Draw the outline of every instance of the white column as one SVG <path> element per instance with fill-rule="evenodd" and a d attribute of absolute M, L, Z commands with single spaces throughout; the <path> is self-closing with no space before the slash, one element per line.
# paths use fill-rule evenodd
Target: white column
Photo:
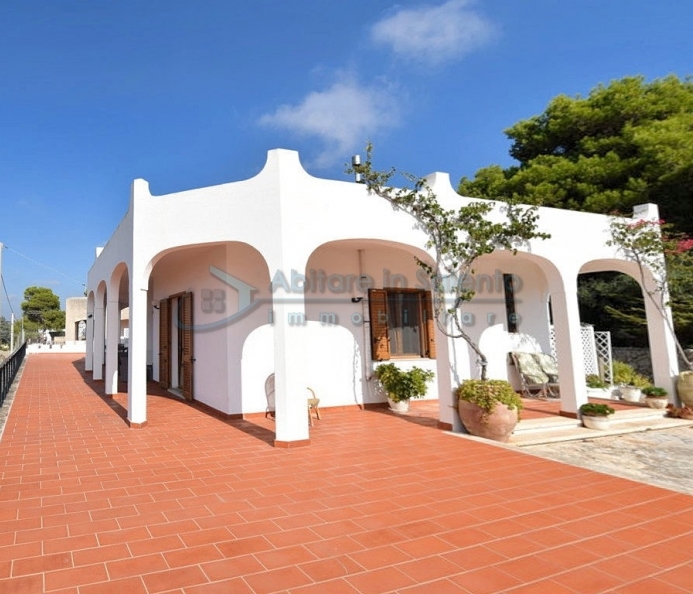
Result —
<path fill-rule="evenodd" d="M 309 441 L 309 426 L 307 412 L 307 402 L 305 368 L 305 342 L 306 338 L 305 317 L 305 307 L 301 293 L 292 293 L 281 288 L 275 288 L 273 299 L 275 398 L 275 424 L 276 428 L 275 443 L 278 447 L 288 447 L 306 445 Z"/>
<path fill-rule="evenodd" d="M 140 427 L 145 425 L 147 421 L 146 353 L 147 345 L 148 294 L 146 290 L 141 290 L 131 284 L 129 310 L 130 322 L 128 365 L 128 420 L 131 427 Z"/>
<path fill-rule="evenodd" d="M 106 344 L 105 367 L 105 394 L 110 395 L 118 393 L 118 349 L 120 322 L 119 302 L 116 296 L 115 300 L 109 299 L 107 303 L 106 312 L 106 333 L 105 340 Z"/>
<path fill-rule="evenodd" d="M 658 309 L 647 295 L 644 295 L 650 353 L 653 373 L 654 385 L 665 388 L 672 397 L 675 393 L 675 380 L 679 373 L 678 357 L 674 337 L 670 329 L 673 325 L 670 308 L 666 307 L 663 311 Z M 671 325 L 667 325 L 667 319 Z"/>
<path fill-rule="evenodd" d="M 581 333 L 577 291 L 577 274 L 568 279 L 563 278 L 564 287 L 551 290 L 551 300 L 556 340 L 556 346 L 560 383 L 561 405 L 561 412 L 569 416 L 576 415 L 579 407 L 587 401 Z"/>
<path fill-rule="evenodd" d="M 98 303 L 94 309 L 94 332 L 93 349 L 94 353 L 93 358 L 93 380 L 103 380 L 104 351 L 105 337 L 105 311 L 102 303 Z"/>
<path fill-rule="evenodd" d="M 457 410 L 457 399 L 455 391 L 460 382 L 457 371 L 457 362 L 454 358 L 455 348 L 454 340 L 442 333 L 438 328 L 436 323 L 435 327 L 436 353 L 436 374 L 439 404 L 439 422 L 446 427 L 450 427 L 452 431 L 461 432 L 463 428 Z M 468 348 L 465 342 L 464 349 Z"/>
<path fill-rule="evenodd" d="M 93 312 L 87 314 L 86 327 L 86 333 L 85 337 L 86 341 L 85 364 L 85 371 L 93 371 L 94 343 L 94 321 Z"/>

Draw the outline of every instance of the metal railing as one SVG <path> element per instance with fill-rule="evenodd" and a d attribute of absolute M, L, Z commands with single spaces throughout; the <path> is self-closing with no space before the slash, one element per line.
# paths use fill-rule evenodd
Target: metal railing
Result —
<path fill-rule="evenodd" d="M 15 377 L 24 359 L 27 348 L 27 343 L 25 342 L 12 353 L 9 358 L 4 361 L 0 366 L 0 407 L 4 404 L 5 399 L 11 387 Z"/>

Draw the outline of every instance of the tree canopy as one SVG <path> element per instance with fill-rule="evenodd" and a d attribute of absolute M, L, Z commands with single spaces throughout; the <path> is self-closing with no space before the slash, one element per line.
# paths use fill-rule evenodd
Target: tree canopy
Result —
<path fill-rule="evenodd" d="M 32 286 L 25 289 L 24 296 L 24 300 L 21 305 L 25 321 L 25 329 L 63 330 L 65 323 L 65 312 L 61 310 L 59 297 L 54 294 L 52 290 L 48 288 Z"/>
<path fill-rule="evenodd" d="M 525 203 L 601 213 L 617 211 L 628 213 L 634 205 L 651 202 L 659 205 L 662 217 L 682 231 L 693 233 L 693 220 L 690 216 L 689 200 L 693 190 L 693 81 L 671 75 L 648 83 L 642 76 L 627 77 L 593 89 L 587 97 L 559 95 L 550 102 L 544 113 L 516 123 L 504 132 L 513 141 L 509 153 L 519 164 L 504 169 L 496 165 L 479 169 L 472 180 L 463 176 L 458 189 L 461 194 L 469 196 L 518 200 Z"/>

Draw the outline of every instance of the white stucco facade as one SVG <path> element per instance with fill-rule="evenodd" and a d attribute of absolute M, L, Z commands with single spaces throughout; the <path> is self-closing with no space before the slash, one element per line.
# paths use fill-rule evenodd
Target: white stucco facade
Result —
<path fill-rule="evenodd" d="M 146 424 L 147 369 L 155 379 L 226 415 L 262 414 L 268 407 L 267 379 L 273 373 L 277 444 L 286 447 L 310 442 L 305 403 L 308 386 L 321 398 L 321 407 L 364 405 L 385 401 L 374 380 L 367 289 L 426 288 L 414 257 L 426 259 L 425 238 L 407 214 L 393 211 L 388 202 L 369 194 L 363 184 L 314 178 L 302 168 L 296 151 L 271 150 L 264 169 L 252 179 L 154 197 L 144 179 L 133 182 L 129 210 L 88 273 L 87 369 L 105 382 L 108 395 L 118 391 L 118 345 L 122 334 L 121 311 L 128 307 L 128 420 L 133 427 Z M 561 382 L 561 409 L 571 415 L 586 401 L 577 296 L 577 275 L 582 272 L 617 270 L 637 277 L 636 268 L 608 247 L 609 218 L 601 215 L 541 208 L 538 226 L 552 238 L 533 241 L 515 254 L 499 251 L 480 259 L 475 267 L 476 296 L 465 308 L 469 330 L 489 360 L 489 376 L 514 381 L 506 356 L 522 338 L 549 352 L 550 299 Z M 418 365 L 437 372 L 428 397 L 440 400 L 440 425 L 459 429 L 452 391 L 461 380 L 478 375 L 477 364 L 466 343 L 435 333 L 436 355 L 392 359 L 402 366 Z M 657 312 L 647 312 L 655 382 L 672 390 L 677 368 L 673 339 Z M 437 173 L 427 179 L 443 205 L 453 208 L 471 199 L 457 195 L 447 174 Z M 508 333 L 502 274 L 515 274 L 518 333 Z M 657 216 L 655 206 L 647 205 L 645 216 Z"/>

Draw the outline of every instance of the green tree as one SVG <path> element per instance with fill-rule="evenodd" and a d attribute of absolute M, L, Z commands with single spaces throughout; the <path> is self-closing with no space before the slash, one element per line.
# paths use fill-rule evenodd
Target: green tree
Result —
<path fill-rule="evenodd" d="M 25 322 L 25 331 L 32 331 L 41 329 L 54 330 L 63 330 L 65 323 L 65 312 L 61 310 L 59 297 L 54 294 L 52 290 L 48 288 L 32 286 L 27 288 L 24 293 L 24 300 L 21 305 Z"/>
<path fill-rule="evenodd" d="M 504 169 L 495 165 L 478 170 L 473 179 L 462 177 L 458 189 L 462 195 L 516 200 L 525 203 L 601 213 L 628 212 L 633 205 L 650 202 L 658 204 L 663 218 L 688 234 L 693 233 L 690 198 L 693 193 L 693 81 L 670 76 L 647 83 L 643 76 L 628 77 L 594 88 L 587 97 L 561 95 L 553 99 L 542 114 L 514 124 L 504 132 L 512 142 L 510 154 L 519 164 Z"/>
<path fill-rule="evenodd" d="M 0 344 L 9 345 L 11 341 L 11 323 L 3 315 L 0 319 Z"/>
<path fill-rule="evenodd" d="M 476 354 L 481 368 L 481 379 L 486 380 L 487 359 L 471 336 L 465 332 L 460 305 L 472 299 L 474 293 L 465 281 L 472 272 L 473 263 L 481 256 L 502 248 L 516 253 L 517 246 L 535 238 L 549 238 L 548 234 L 537 231 L 537 208 L 525 208 L 512 203 L 505 203 L 497 211 L 505 217 L 498 221 L 492 221 L 488 215 L 496 209 L 496 203 L 489 201 L 471 202 L 454 210 L 444 209 L 425 179 L 407 174 L 402 174 L 405 180 L 404 187 L 394 188 L 390 183 L 396 172 L 394 168 L 387 171 L 378 171 L 372 167 L 372 147 L 369 142 L 366 149 L 366 163 L 353 165 L 346 171 L 358 174 L 370 193 L 386 200 L 396 209 L 408 213 L 415 221 L 417 226 L 428 238 L 425 247 L 433 252 L 435 261 L 432 265 L 417 259 L 417 263 L 427 275 L 431 283 L 436 321 L 439 329 L 447 336 L 464 339 Z"/>

